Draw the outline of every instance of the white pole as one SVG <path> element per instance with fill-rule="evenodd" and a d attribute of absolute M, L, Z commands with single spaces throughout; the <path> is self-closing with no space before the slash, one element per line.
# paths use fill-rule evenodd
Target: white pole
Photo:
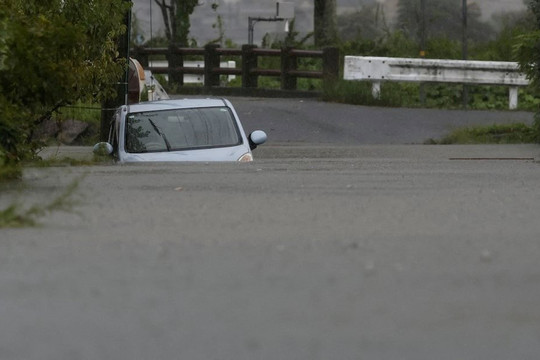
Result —
<path fill-rule="evenodd" d="M 517 86 L 513 86 L 509 88 L 509 109 L 512 110 L 516 109 L 518 104 L 518 88 Z"/>
<path fill-rule="evenodd" d="M 372 95 L 375 99 L 379 99 L 381 94 L 381 82 L 377 81 L 372 83 Z"/>

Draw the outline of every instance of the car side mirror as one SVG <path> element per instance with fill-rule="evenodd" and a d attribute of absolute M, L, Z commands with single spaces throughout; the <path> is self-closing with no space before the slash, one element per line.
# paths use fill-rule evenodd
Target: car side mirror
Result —
<path fill-rule="evenodd" d="M 110 143 L 106 142 L 102 142 L 95 144 L 93 148 L 93 152 L 95 155 L 102 156 L 107 156 L 112 154 L 113 152 L 113 147 Z"/>
<path fill-rule="evenodd" d="M 267 140 L 267 135 L 264 131 L 260 130 L 256 130 L 249 135 L 249 141 L 250 149 L 252 150 L 256 148 L 257 146 L 262 144 L 266 142 Z"/>

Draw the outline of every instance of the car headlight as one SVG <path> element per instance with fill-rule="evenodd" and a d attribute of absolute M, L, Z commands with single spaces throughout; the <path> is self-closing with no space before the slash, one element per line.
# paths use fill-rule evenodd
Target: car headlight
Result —
<path fill-rule="evenodd" d="M 240 162 L 249 162 L 253 161 L 253 157 L 251 153 L 245 153 L 237 160 Z"/>

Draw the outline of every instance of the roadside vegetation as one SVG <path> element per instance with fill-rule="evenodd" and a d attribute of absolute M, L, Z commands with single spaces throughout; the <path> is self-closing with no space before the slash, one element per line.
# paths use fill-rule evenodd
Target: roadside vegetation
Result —
<path fill-rule="evenodd" d="M 45 144 L 34 136 L 37 129 L 44 123 L 58 114 L 59 108 L 78 103 L 99 103 L 115 93 L 114 85 L 123 71 L 126 60 L 117 57 L 117 38 L 127 29 L 123 23 L 124 14 L 129 10 L 129 3 L 122 0 L 95 0 L 90 2 L 78 0 L 4 0 L 0 9 L 0 92 L 0 164 L 0 175 L 3 179 L 20 177 L 22 163 L 34 159 L 38 150 Z"/>
<path fill-rule="evenodd" d="M 59 211 L 68 212 L 72 212 L 76 202 L 73 196 L 79 185 L 80 179 L 74 179 L 59 195 L 54 197 L 48 202 L 44 204 L 36 204 L 26 207 L 15 201 L 14 201 L 4 209 L 0 209 L 0 228 L 12 228 L 34 226 L 38 225 L 38 219 L 50 213 Z"/>
<path fill-rule="evenodd" d="M 98 104 L 115 94 L 115 85 L 125 69 L 126 60 L 118 57 L 117 38 L 126 31 L 123 20 L 131 4 L 122 0 L 94 0 L 90 2 L 79 0 L 3 0 L 0 9 L 0 195 L 4 196 L 11 183 L 21 180 L 23 165 L 40 163 L 38 151 L 51 140 L 38 137 L 39 129 L 47 122 L 61 122 L 69 116 L 80 118 L 84 121 L 95 121 L 93 114 L 90 119 L 88 110 L 69 115 L 73 105 Z M 0 227 L 28 226 L 36 224 L 36 220 L 49 212 L 61 210 L 71 210 L 72 196 L 79 182 L 75 181 L 60 194 L 44 204 L 37 204 L 27 207 L 16 201 L 3 203 L 4 209 L 0 208 Z"/>
<path fill-rule="evenodd" d="M 437 144 L 441 145 L 458 144 L 517 144 L 532 143 L 536 142 L 536 136 L 534 127 L 519 123 L 514 124 L 500 125 L 496 125 L 481 127 L 469 127 L 456 129 L 446 136 L 440 139 L 430 139 L 426 140 L 425 144 Z"/>
<path fill-rule="evenodd" d="M 337 44 L 342 55 L 419 58 L 422 49 L 426 58 L 460 60 L 464 57 L 461 29 L 461 2 L 451 2 L 442 0 L 429 1 L 426 12 L 426 28 L 423 32 L 417 20 L 421 17 L 418 0 L 400 0 L 397 24 L 389 25 L 381 6 L 376 3 L 362 6 L 357 12 L 338 16 L 339 40 Z M 355 104 L 401 107 L 419 107 L 452 109 L 463 108 L 463 86 L 450 84 L 382 83 L 381 99 L 372 99 L 370 82 L 338 80 L 333 86 L 323 87 L 313 81 L 299 82 L 299 87 L 304 89 L 315 88 L 322 91 L 322 100 Z M 479 9 L 472 4 L 469 8 L 469 19 L 467 49 L 467 58 L 471 60 L 494 61 L 519 61 L 519 51 L 537 27 L 533 10 L 496 15 L 491 21 L 482 21 Z M 468 95 L 467 108 L 475 110 L 508 110 L 508 88 L 499 86 L 469 86 L 467 88 Z M 519 89 L 518 110 L 537 111 L 540 104 L 540 99 L 532 87 Z M 299 48 L 308 47 L 303 39 L 297 42 L 293 32 L 286 40 L 267 41 L 270 47 L 291 46 Z M 425 94 L 425 101 L 420 100 L 420 86 Z M 279 87 L 279 81 L 274 79 L 274 86 Z M 304 62 L 305 67 L 309 69 L 310 65 Z M 272 85 L 272 81 L 264 84 Z"/>

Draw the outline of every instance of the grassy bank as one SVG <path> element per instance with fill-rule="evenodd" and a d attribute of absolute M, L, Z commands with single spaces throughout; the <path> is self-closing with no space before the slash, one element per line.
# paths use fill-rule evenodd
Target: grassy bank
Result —
<path fill-rule="evenodd" d="M 533 127 L 520 123 L 515 124 L 501 125 L 496 125 L 481 127 L 471 127 L 456 129 L 446 136 L 440 139 L 429 139 L 425 144 L 515 144 L 536 143 L 536 133 Z"/>

